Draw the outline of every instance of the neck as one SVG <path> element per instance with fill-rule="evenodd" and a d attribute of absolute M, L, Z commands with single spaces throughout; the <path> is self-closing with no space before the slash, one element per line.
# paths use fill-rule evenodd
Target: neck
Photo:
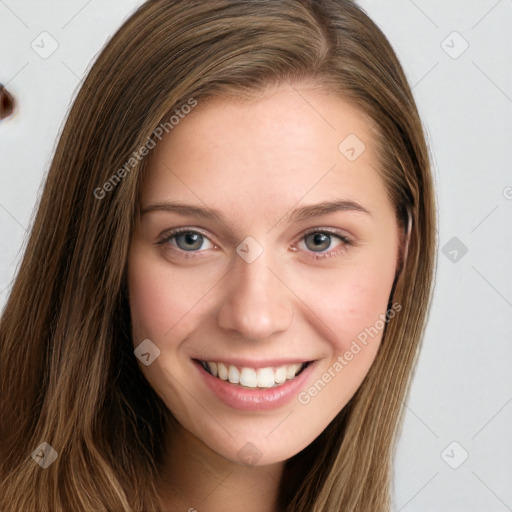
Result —
<path fill-rule="evenodd" d="M 180 426 L 168 428 L 165 456 L 157 487 L 160 497 L 162 512 L 241 512 L 279 512 L 277 505 L 279 486 L 283 470 L 284 462 L 265 466 L 248 466 L 228 460 L 212 450 L 200 440 Z"/>

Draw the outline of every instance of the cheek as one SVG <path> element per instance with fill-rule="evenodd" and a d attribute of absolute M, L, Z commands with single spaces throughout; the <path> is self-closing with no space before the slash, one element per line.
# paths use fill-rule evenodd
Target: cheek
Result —
<path fill-rule="evenodd" d="M 184 376 L 179 373 L 178 357 L 179 341 L 185 336 L 184 327 L 190 319 L 194 304 L 198 303 L 198 294 L 201 290 L 196 286 L 187 286 L 188 279 L 180 279 L 180 272 L 170 273 L 168 263 L 143 246 L 135 243 L 130 252 L 128 267 L 128 282 L 133 344 L 135 348 L 145 339 L 151 340 L 160 350 L 160 354 L 147 366 L 139 362 L 139 367 L 147 380 L 169 409 L 176 411 L 187 411 L 191 404 L 182 399 L 177 381 L 184 382 Z"/>
<path fill-rule="evenodd" d="M 133 329 L 134 344 L 142 338 L 161 339 L 163 334 L 172 327 L 175 321 L 173 317 L 179 302 L 175 300 L 176 294 L 170 294 L 165 282 L 150 267 L 143 264 L 136 259 L 130 264 L 129 275 L 129 285 L 130 307 Z"/>
<path fill-rule="evenodd" d="M 128 278 L 131 316 L 132 320 L 134 343 L 141 339 L 147 338 L 159 340 L 164 343 L 166 339 L 179 339 L 181 331 L 194 315 L 200 303 L 207 300 L 208 291 L 213 285 L 212 279 L 204 275 L 205 279 L 189 270 L 170 272 L 168 263 L 160 256 L 151 254 L 141 249 L 133 249 L 130 255 L 128 271 Z"/>
<path fill-rule="evenodd" d="M 322 288 L 322 292 L 316 291 L 317 298 L 310 302 L 316 306 L 314 311 L 326 326 L 324 339 L 328 344 L 328 355 L 319 369 L 315 380 L 298 394 L 298 401 L 304 408 L 305 417 L 301 427 L 302 434 L 306 439 L 313 440 L 312 432 L 316 432 L 319 425 L 324 426 L 332 420 L 354 395 L 364 380 L 377 354 L 386 322 L 385 317 L 394 276 L 394 267 L 389 271 L 377 265 L 373 268 L 367 268 L 365 272 L 348 274 L 333 284 Z"/>
<path fill-rule="evenodd" d="M 349 348 L 351 342 L 367 329 L 375 325 L 381 315 L 385 315 L 395 273 L 395 267 L 391 264 L 386 266 L 379 262 L 369 265 L 355 265 L 351 267 L 343 267 L 323 281 L 316 279 L 304 290 L 304 296 L 308 297 L 307 304 L 322 321 L 325 326 L 323 330 L 332 347 L 336 353 L 342 353 Z"/>
<path fill-rule="evenodd" d="M 313 313 L 322 320 L 324 339 L 328 343 L 327 348 L 328 356 L 319 370 L 317 380 L 301 392 L 297 400 L 313 415 L 313 410 L 320 422 L 327 423 L 344 407 L 360 386 L 368 372 L 376 356 L 386 323 L 385 319 L 390 294 L 395 274 L 396 255 L 394 251 L 383 251 L 378 255 L 369 253 L 367 258 L 356 259 L 346 262 L 322 282 L 316 279 L 314 286 L 310 283 L 308 304 L 312 305 Z M 306 419 L 304 425 L 304 436 L 311 427 L 312 419 Z"/>

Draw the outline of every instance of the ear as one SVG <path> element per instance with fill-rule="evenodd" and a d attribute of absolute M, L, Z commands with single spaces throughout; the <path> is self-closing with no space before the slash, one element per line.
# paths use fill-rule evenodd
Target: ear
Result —
<path fill-rule="evenodd" d="M 398 279 L 400 276 L 405 265 L 407 259 L 410 237 L 412 229 L 412 214 L 410 209 L 408 206 L 407 211 L 407 228 L 404 227 L 404 232 L 400 237 L 400 241 L 399 252 L 397 257 L 397 261 L 395 275 L 394 280 L 392 285 L 388 302 L 388 310 L 391 309 L 397 283 Z"/>

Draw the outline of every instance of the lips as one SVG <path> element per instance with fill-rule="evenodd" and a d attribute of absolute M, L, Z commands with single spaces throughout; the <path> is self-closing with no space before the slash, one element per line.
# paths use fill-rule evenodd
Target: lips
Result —
<path fill-rule="evenodd" d="M 314 360 L 302 362 L 277 360 L 269 361 L 234 360 L 226 361 L 216 361 L 193 358 L 193 362 L 201 382 L 205 385 L 207 390 L 231 408 L 246 411 L 267 411 L 280 408 L 288 403 L 305 387 L 315 371 L 318 361 Z M 275 380 L 282 380 L 284 372 L 281 367 L 286 367 L 286 379 L 281 383 Z M 216 364 L 217 375 L 214 374 Z M 291 378 L 287 378 L 290 371 Z M 258 381 L 262 386 L 258 387 Z"/>
<path fill-rule="evenodd" d="M 234 385 L 250 388 L 271 388 L 281 385 L 287 381 L 293 379 L 305 369 L 309 362 L 299 363 L 284 364 L 277 366 L 257 367 L 236 365 L 218 361 L 209 361 L 197 360 L 209 374 L 221 380 L 226 381 Z"/>

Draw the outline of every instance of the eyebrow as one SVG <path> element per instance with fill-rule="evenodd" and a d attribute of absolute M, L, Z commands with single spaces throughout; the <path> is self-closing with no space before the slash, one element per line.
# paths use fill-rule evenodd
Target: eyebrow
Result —
<path fill-rule="evenodd" d="M 369 210 L 357 202 L 350 200 L 337 199 L 337 200 L 324 201 L 320 203 L 301 207 L 293 210 L 283 216 L 289 222 L 298 222 L 340 211 L 351 211 L 364 213 L 371 216 L 372 214 Z M 211 208 L 177 202 L 163 201 L 146 206 L 141 212 L 141 216 L 154 211 L 166 211 L 178 214 L 184 216 L 192 216 L 208 220 L 217 221 L 225 223 L 222 213 L 218 210 Z"/>

